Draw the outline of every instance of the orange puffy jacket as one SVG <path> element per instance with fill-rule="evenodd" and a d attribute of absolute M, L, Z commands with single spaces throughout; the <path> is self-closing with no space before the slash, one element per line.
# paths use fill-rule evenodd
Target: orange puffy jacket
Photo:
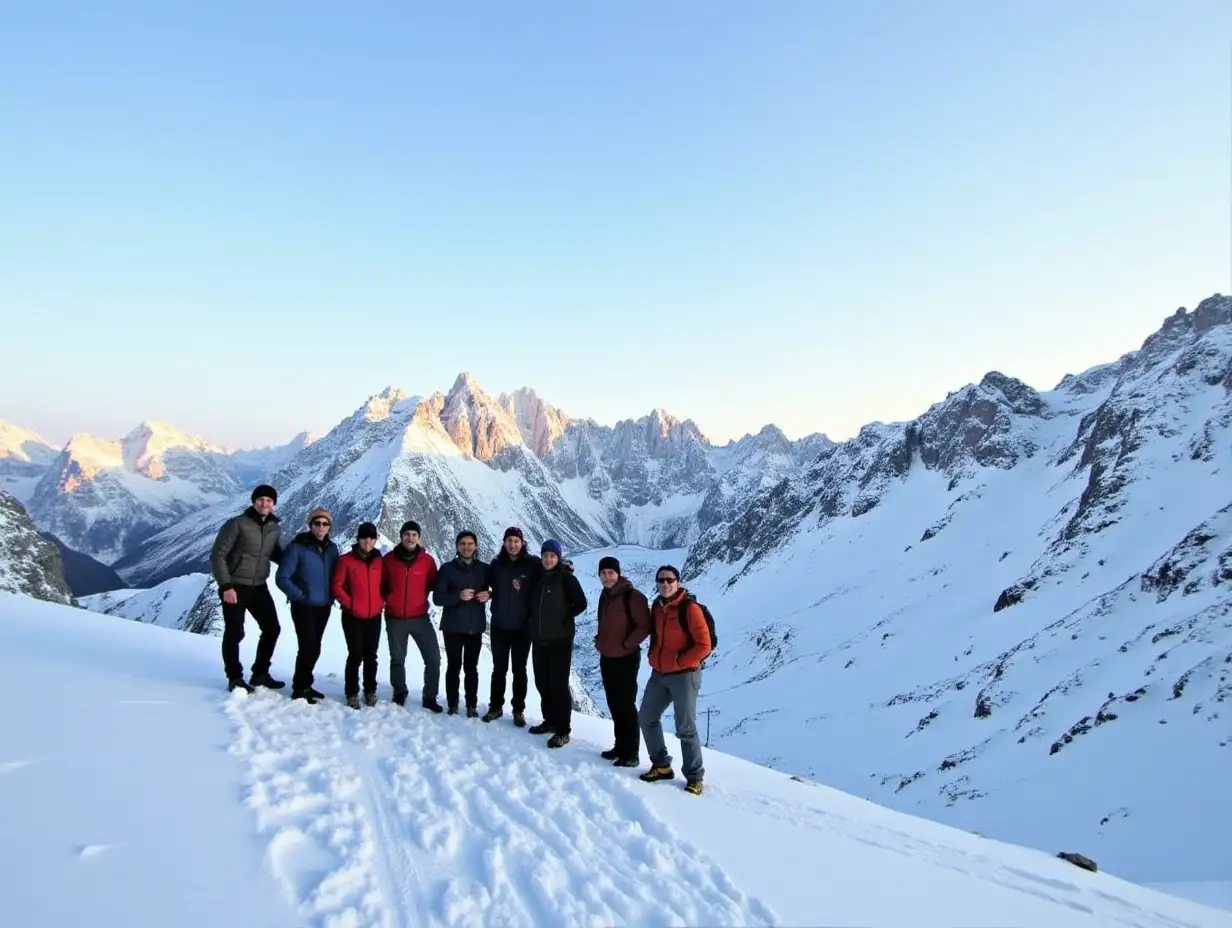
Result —
<path fill-rule="evenodd" d="M 712 650 L 708 629 L 702 609 L 694 602 L 690 602 L 684 617 L 689 631 L 687 636 L 678 616 L 679 610 L 687 595 L 687 591 L 682 588 L 673 599 L 665 603 L 659 598 L 655 599 L 651 612 L 652 639 L 648 657 L 651 667 L 663 675 L 697 670 Z M 690 647 L 689 635 L 693 642 Z"/>

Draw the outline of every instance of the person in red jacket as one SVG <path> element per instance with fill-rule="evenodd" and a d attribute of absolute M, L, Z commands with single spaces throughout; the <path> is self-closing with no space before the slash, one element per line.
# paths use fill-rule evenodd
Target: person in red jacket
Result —
<path fill-rule="evenodd" d="M 377 673 L 377 653 L 379 647 L 383 604 L 383 560 L 376 547 L 379 532 L 373 523 L 365 522 L 358 528 L 356 544 L 338 560 L 333 577 L 332 592 L 341 607 L 342 625 L 348 652 L 345 668 L 345 693 L 348 706 L 359 710 L 359 666 L 363 663 L 365 703 L 370 707 L 376 705 Z"/>
<path fill-rule="evenodd" d="M 429 595 L 435 586 L 438 570 L 434 557 L 420 546 L 420 525 L 414 521 L 407 521 L 402 527 L 400 533 L 401 542 L 385 555 L 383 568 L 386 629 L 389 650 L 390 676 L 394 704 L 404 706 L 408 693 L 405 666 L 409 638 L 414 640 L 424 664 L 422 698 L 422 706 L 434 712 L 442 712 L 438 699 L 441 656 L 437 633 L 429 617 Z"/>
<path fill-rule="evenodd" d="M 676 735 L 680 741 L 687 792 L 698 795 L 702 794 L 704 773 L 701 743 L 696 727 L 696 712 L 702 677 L 702 663 L 713 649 L 704 612 L 680 583 L 680 574 L 674 566 L 664 565 L 656 571 L 657 596 L 651 610 L 650 646 L 648 656 L 652 671 L 644 691 L 639 712 L 640 726 L 652 767 L 639 778 L 647 782 L 672 779 L 675 775 L 664 737 L 661 717 L 670 704 L 673 708 Z"/>

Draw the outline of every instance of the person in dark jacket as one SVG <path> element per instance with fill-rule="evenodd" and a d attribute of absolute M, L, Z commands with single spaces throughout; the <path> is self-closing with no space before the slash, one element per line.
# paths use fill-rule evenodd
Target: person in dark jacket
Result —
<path fill-rule="evenodd" d="M 650 634 L 651 623 L 648 599 L 621 572 L 621 565 L 616 557 L 606 556 L 599 561 L 599 577 L 602 587 L 597 609 L 597 630 L 595 645 L 600 657 L 600 671 L 614 731 L 614 746 L 600 754 L 620 767 L 636 767 L 639 763 L 640 731 L 637 702 L 641 644 Z"/>
<path fill-rule="evenodd" d="M 224 523 L 215 539 L 210 556 L 211 574 L 219 586 L 224 624 L 221 649 L 229 690 L 242 689 L 251 692 L 255 685 L 278 690 L 286 684 L 271 677 L 269 670 L 280 630 L 274 602 L 267 586 L 271 563 L 280 563 L 281 557 L 279 518 L 273 514 L 278 492 L 271 486 L 262 483 L 251 492 L 251 507 Z M 252 615 L 261 630 L 249 682 L 245 684 L 238 649 L 245 635 L 245 612 Z"/>
<path fill-rule="evenodd" d="M 400 530 L 400 543 L 385 555 L 383 566 L 386 627 L 390 659 L 390 679 L 395 704 L 404 706 L 408 693 L 405 670 L 408 638 L 414 640 L 424 665 L 422 696 L 422 706 L 434 712 L 442 712 L 438 699 L 440 667 L 440 646 L 436 631 L 429 617 L 429 595 L 434 588 L 438 574 L 437 562 L 420 544 L 420 525 L 414 521 L 407 521 Z"/>
<path fill-rule="evenodd" d="M 331 591 L 332 579 L 339 553 L 337 546 L 329 537 L 333 519 L 327 510 L 319 508 L 312 511 L 308 518 L 309 530 L 298 534 L 286 549 L 276 574 L 276 585 L 287 595 L 298 644 L 295 672 L 292 682 L 292 698 L 314 703 L 324 698 L 324 694 L 313 688 L 314 677 L 313 672 L 320 655 L 323 636 L 335 601 Z"/>
<path fill-rule="evenodd" d="M 343 629 L 348 651 L 344 676 L 344 690 L 348 706 L 359 710 L 359 667 L 363 665 L 363 686 L 366 704 L 373 707 L 376 703 L 378 653 L 381 631 L 383 602 L 383 559 L 377 549 L 378 530 L 372 522 L 364 522 L 357 529 L 357 541 L 350 551 L 340 557 L 335 568 L 332 591 L 341 608 Z"/>
<path fill-rule="evenodd" d="M 513 683 L 511 705 L 515 727 L 525 727 L 524 713 L 528 688 L 527 665 L 531 647 L 527 627 L 527 606 L 530 588 L 541 567 L 540 559 L 526 551 L 522 530 L 516 526 L 505 529 L 501 553 L 491 562 L 491 621 L 490 636 L 493 664 L 489 705 L 482 721 L 491 722 L 503 716 L 506 683 L 512 657 Z"/>
<path fill-rule="evenodd" d="M 432 601 L 443 608 L 440 626 L 444 639 L 446 654 L 446 697 L 450 716 L 458 713 L 459 687 L 459 673 L 464 668 L 467 717 L 477 717 L 478 659 L 482 646 L 482 638 L 487 622 L 485 604 L 490 600 L 489 565 L 477 558 L 477 536 L 465 529 L 456 536 L 456 558 L 440 566 Z"/>
<path fill-rule="evenodd" d="M 572 700 L 569 681 L 576 617 L 585 611 L 587 602 L 583 589 L 571 569 L 561 563 L 562 547 L 559 541 L 549 539 L 543 542 L 540 555 L 542 567 L 530 592 L 528 608 L 528 630 L 533 649 L 533 667 L 536 687 L 540 695 L 544 722 L 529 729 L 532 734 L 552 734 L 547 747 L 558 748 L 570 743 Z"/>

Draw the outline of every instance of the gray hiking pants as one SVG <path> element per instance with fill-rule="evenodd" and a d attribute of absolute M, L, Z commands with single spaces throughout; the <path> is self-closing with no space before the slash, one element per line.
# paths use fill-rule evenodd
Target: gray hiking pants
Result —
<path fill-rule="evenodd" d="M 703 780 L 704 772 L 701 743 L 696 729 L 696 713 L 703 672 L 698 670 L 666 675 L 653 670 L 644 689 L 638 719 L 651 765 L 664 767 L 671 766 L 672 760 L 666 746 L 661 718 L 668 705 L 672 705 L 675 719 L 675 733 L 680 741 L 683 758 L 683 773 L 687 780 Z"/>
<path fill-rule="evenodd" d="M 395 696 L 405 697 L 408 692 L 405 670 L 405 663 L 408 647 L 408 638 L 413 639 L 424 663 L 423 688 L 423 700 L 434 700 L 438 697 L 441 658 L 439 641 L 436 630 L 428 617 L 405 619 L 391 618 L 387 616 L 386 626 L 390 657 L 390 682 Z"/>

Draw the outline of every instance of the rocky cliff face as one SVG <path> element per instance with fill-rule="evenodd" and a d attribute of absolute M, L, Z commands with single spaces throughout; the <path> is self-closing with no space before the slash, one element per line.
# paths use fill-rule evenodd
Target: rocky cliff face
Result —
<path fill-rule="evenodd" d="M 21 594 L 57 603 L 73 604 L 74 600 L 64 576 L 63 565 L 59 549 L 55 544 L 41 536 L 20 502 L 7 493 L 0 491 L 0 590 Z"/>

